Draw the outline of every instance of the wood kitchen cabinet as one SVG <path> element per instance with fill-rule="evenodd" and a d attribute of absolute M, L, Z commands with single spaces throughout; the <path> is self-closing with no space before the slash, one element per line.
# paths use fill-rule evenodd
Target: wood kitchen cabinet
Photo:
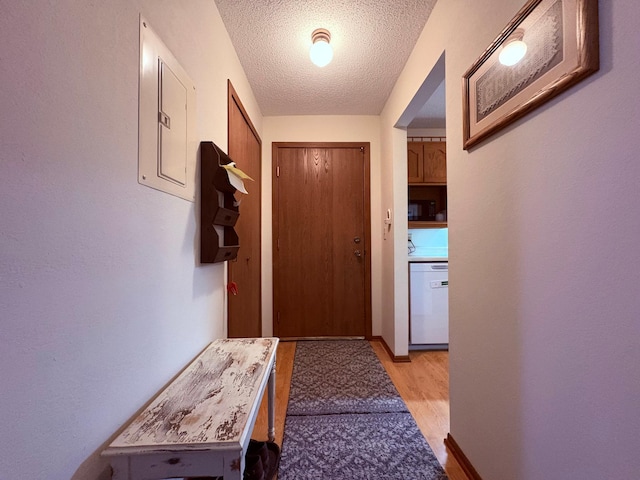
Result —
<path fill-rule="evenodd" d="M 447 226 L 447 221 L 436 221 L 436 214 L 447 210 L 446 163 L 446 141 L 408 141 L 408 212 L 409 228 L 442 228 Z"/>
<path fill-rule="evenodd" d="M 428 184 L 446 184 L 446 142 L 408 142 L 408 183 L 413 184 L 419 183 Z"/>

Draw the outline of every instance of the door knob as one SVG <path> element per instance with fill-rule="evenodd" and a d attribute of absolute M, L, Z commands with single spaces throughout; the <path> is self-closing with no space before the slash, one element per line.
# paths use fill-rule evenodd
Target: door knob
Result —
<path fill-rule="evenodd" d="M 360 250 L 356 250 L 355 249 L 354 254 L 357 257 L 361 257 L 362 255 L 362 254 Z"/>
<path fill-rule="evenodd" d="M 357 244 L 360 243 L 361 240 L 360 237 L 356 236 L 353 240 L 355 241 L 353 242 Z"/>

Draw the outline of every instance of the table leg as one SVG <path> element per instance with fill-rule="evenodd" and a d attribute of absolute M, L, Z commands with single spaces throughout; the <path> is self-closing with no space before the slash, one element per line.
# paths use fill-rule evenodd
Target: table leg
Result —
<path fill-rule="evenodd" d="M 274 358 L 274 364 L 269 376 L 268 385 L 268 440 L 272 442 L 275 441 L 275 398 L 276 376 L 276 361 Z"/>

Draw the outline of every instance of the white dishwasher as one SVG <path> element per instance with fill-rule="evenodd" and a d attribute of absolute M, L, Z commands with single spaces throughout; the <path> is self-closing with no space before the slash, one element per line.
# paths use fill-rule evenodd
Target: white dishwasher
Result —
<path fill-rule="evenodd" d="M 410 274 L 410 344 L 424 346 L 428 348 L 448 348 L 449 337 L 448 318 L 448 262 L 413 262 L 409 264 Z"/>

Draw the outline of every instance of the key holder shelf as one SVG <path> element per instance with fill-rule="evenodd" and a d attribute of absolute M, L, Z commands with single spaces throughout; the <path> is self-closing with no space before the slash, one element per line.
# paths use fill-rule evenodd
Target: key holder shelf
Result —
<path fill-rule="evenodd" d="M 219 263 L 237 258 L 239 247 L 239 239 L 234 227 L 239 216 L 239 208 L 234 196 L 236 189 L 230 184 L 227 173 L 223 166 L 233 161 L 230 157 L 211 141 L 200 142 L 201 158 L 201 207 L 200 211 L 201 223 L 200 263 Z"/>

